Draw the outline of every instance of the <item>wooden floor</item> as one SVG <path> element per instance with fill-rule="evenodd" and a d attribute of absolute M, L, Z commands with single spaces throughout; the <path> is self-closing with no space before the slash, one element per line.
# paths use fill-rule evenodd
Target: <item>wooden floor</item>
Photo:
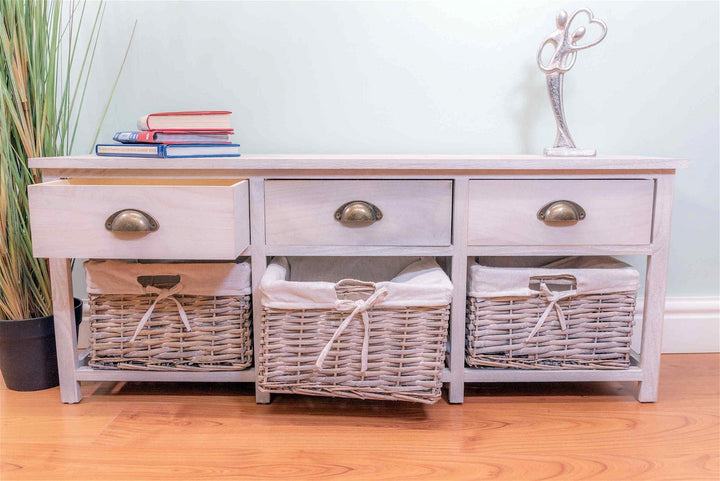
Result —
<path fill-rule="evenodd" d="M 477 385 L 466 389 L 466 404 L 449 406 L 444 400 L 433 406 L 278 395 L 271 405 L 256 405 L 250 385 L 134 383 L 84 383 L 84 400 L 78 405 L 61 405 L 58 388 L 26 394 L 0 388 L 0 480 L 116 480 L 167 479 L 177 481 L 210 479 L 287 480 L 446 480 L 455 479 L 532 480 L 536 479 L 683 480 L 720 479 L 720 368 L 720 354 L 663 355 L 659 403 L 645 405 L 635 402 L 632 383 L 596 383 Z"/>

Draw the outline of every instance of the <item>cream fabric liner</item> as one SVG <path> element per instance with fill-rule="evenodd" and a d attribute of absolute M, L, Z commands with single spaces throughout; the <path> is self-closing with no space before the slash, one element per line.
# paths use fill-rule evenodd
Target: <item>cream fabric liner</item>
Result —
<path fill-rule="evenodd" d="M 385 289 L 385 293 L 372 303 L 379 307 L 393 307 L 414 306 L 418 307 L 447 305 L 452 299 L 453 286 L 449 278 L 432 258 L 422 258 L 413 262 L 390 280 L 374 283 L 377 291 Z M 269 265 L 260 283 L 259 292 L 263 306 L 279 309 L 307 309 L 311 308 L 328 309 L 346 309 L 347 301 L 338 300 L 333 282 L 319 281 L 306 282 L 297 280 L 289 281 L 289 272 L 292 268 L 286 257 L 276 257 Z M 363 259 L 366 262 L 388 262 L 383 257 Z M 322 270 L 324 262 L 317 262 L 316 269 Z M 372 279 L 357 279 L 361 281 L 372 281 Z M 314 277 L 308 272 L 309 277 Z"/>
<path fill-rule="evenodd" d="M 315 256 L 311 257 L 293 256 L 286 258 L 290 267 L 289 272 L 285 280 L 292 281 L 313 282 L 318 281 L 334 283 L 341 279 L 353 279 L 372 280 L 373 282 L 390 281 L 400 272 L 414 262 L 422 258 L 418 256 L 410 257 L 397 257 L 391 256 L 379 258 L 370 258 L 366 256 Z"/>
<path fill-rule="evenodd" d="M 109 260 L 89 260 L 84 263 L 88 294 L 135 294 L 158 293 L 157 289 L 144 288 L 137 280 L 138 276 L 180 275 L 179 287 L 173 290 L 176 294 L 185 295 L 234 296 L 247 295 L 251 294 L 250 273 L 250 266 L 248 262 L 236 263 L 151 263 L 143 264 Z"/>
<path fill-rule="evenodd" d="M 468 264 L 468 295 L 481 298 L 500 297 L 523 297 L 535 295 L 540 291 L 529 289 L 530 277 L 567 275 L 575 277 L 577 286 L 574 292 L 578 294 L 596 294 L 631 291 L 639 289 L 639 273 L 627 264 L 611 257 L 597 256 L 583 256 L 581 257 L 569 257 L 556 260 L 549 258 L 536 258 L 538 267 L 501 267 L 502 258 L 479 258 L 478 262 L 470 257 Z"/>

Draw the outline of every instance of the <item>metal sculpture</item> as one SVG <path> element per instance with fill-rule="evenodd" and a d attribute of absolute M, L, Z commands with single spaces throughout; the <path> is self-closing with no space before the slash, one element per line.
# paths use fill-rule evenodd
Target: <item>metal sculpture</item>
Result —
<path fill-rule="evenodd" d="M 576 147 L 570 135 L 566 121 L 563 105 L 563 77 L 574 65 L 578 51 L 589 48 L 598 44 L 606 37 L 607 27 L 603 21 L 594 17 L 591 10 L 587 8 L 580 8 L 570 15 L 564 10 L 560 10 L 556 17 L 557 29 L 544 40 L 537 54 L 537 62 L 540 69 L 546 73 L 547 86 L 551 104 L 557 127 L 557 134 L 554 146 L 543 151 L 546 156 L 595 156 L 595 149 L 580 149 Z M 570 27 L 577 16 L 582 13 L 586 14 L 590 25 L 595 24 L 600 27 L 600 37 L 591 42 L 581 45 L 577 43 L 587 32 L 585 27 L 579 27 L 571 34 Z M 554 45 L 554 51 L 548 63 L 544 64 L 542 60 L 542 52 L 548 44 Z"/>

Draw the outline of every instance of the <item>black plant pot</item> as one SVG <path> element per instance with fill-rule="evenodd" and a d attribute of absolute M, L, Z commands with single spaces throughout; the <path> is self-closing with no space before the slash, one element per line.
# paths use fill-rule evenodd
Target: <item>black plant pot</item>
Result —
<path fill-rule="evenodd" d="M 17 391 L 33 391 L 51 388 L 59 385 L 58 371 L 53 316 L 21 320 L 0 320 L 0 368 L 6 385 L 9 389 Z M 75 298 L 74 308 L 76 327 L 80 324 L 82 317 L 82 300 Z"/>

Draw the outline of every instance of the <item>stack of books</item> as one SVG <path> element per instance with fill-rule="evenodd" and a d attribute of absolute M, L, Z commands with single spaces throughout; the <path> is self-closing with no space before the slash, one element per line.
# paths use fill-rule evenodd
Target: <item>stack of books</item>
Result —
<path fill-rule="evenodd" d="M 140 118 L 137 124 L 138 131 L 118 131 L 113 138 L 116 144 L 97 144 L 95 150 L 96 154 L 101 156 L 148 157 L 171 158 L 217 157 L 240 157 L 240 145 L 231 143 L 228 137 L 234 133 L 230 125 L 230 111 L 186 111 L 184 112 L 171 112 L 150 114 Z"/>

